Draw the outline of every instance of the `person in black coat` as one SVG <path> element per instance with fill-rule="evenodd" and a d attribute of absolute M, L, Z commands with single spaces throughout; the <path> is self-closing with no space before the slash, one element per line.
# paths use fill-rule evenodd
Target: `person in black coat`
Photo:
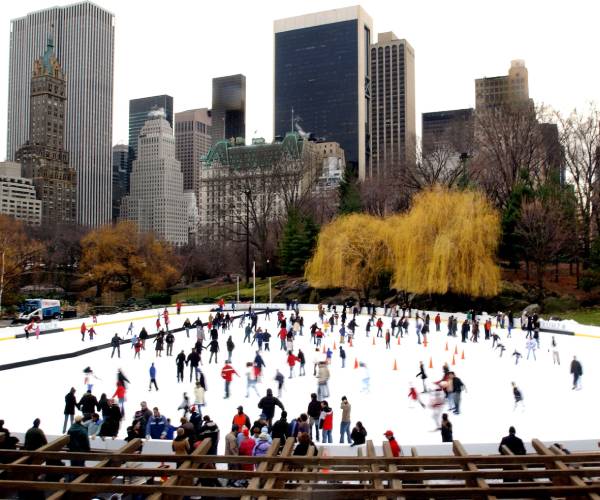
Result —
<path fill-rule="evenodd" d="M 203 424 L 200 428 L 198 434 L 198 439 L 203 440 L 207 438 L 211 438 L 211 446 L 207 454 L 210 455 L 217 455 L 217 450 L 219 438 L 219 429 L 216 423 L 206 414 L 203 418 Z"/>
<path fill-rule="evenodd" d="M 317 398 L 317 394 L 312 392 L 311 396 L 311 400 L 308 406 L 307 413 L 309 417 L 309 425 L 310 433 L 311 440 L 313 436 L 312 431 L 314 425 L 315 431 L 315 438 L 318 443 L 319 439 L 319 422 L 321 411 L 321 402 Z"/>
<path fill-rule="evenodd" d="M 100 429 L 99 434 L 102 438 L 107 437 L 111 437 L 115 438 L 118 434 L 121 418 L 122 416 L 121 411 L 117 403 L 113 399 L 110 406 L 109 411 L 107 416 L 103 422 Z"/>
<path fill-rule="evenodd" d="M 213 355 L 216 363 L 218 363 L 218 359 L 219 345 L 217 340 L 213 339 L 209 344 L 208 349 L 209 347 L 210 355 L 209 360 L 209 364 L 212 363 Z"/>
<path fill-rule="evenodd" d="M 509 429 L 509 435 L 502 438 L 501 442 L 499 446 L 499 451 L 502 455 L 503 453 L 502 447 L 505 445 L 510 451 L 516 455 L 525 455 L 526 451 L 522 440 L 516 436 L 516 430 L 512 425 Z"/>
<path fill-rule="evenodd" d="M 268 422 L 269 426 L 271 426 L 274 415 L 275 410 L 275 406 L 279 406 L 283 410 L 285 409 L 284 406 L 279 399 L 273 396 L 272 389 L 267 389 L 267 395 L 261 399 L 258 404 L 258 408 L 262 410 L 262 412 L 265 416 Z"/>
<path fill-rule="evenodd" d="M 273 439 L 278 438 L 280 439 L 280 448 L 282 448 L 288 436 L 289 430 L 289 423 L 287 420 L 287 413 L 285 410 L 281 412 L 281 418 L 273 424 L 271 434 Z"/>
<path fill-rule="evenodd" d="M 571 365 L 570 372 L 573 376 L 573 385 L 572 390 L 580 389 L 580 378 L 583 373 L 582 366 L 581 364 L 574 355 Z"/>
<path fill-rule="evenodd" d="M 82 424 L 82 417 L 79 415 L 75 417 L 75 421 L 68 431 L 69 438 L 68 447 L 69 451 L 74 452 L 90 452 L 90 446 L 87 427 Z M 85 460 L 71 460 L 71 466 L 85 466 Z"/>
<path fill-rule="evenodd" d="M 178 355 L 176 358 L 177 374 L 177 382 L 183 382 L 184 373 L 184 369 L 186 361 L 186 357 L 183 349 Z"/>
<path fill-rule="evenodd" d="M 33 426 L 29 429 L 27 431 L 25 435 L 24 445 L 24 449 L 32 451 L 37 449 L 47 444 L 47 439 L 42 429 L 39 428 L 40 423 L 40 419 L 36 418 L 33 422 Z"/>
<path fill-rule="evenodd" d="M 65 396 L 64 421 L 63 429 L 62 433 L 65 434 L 67 430 L 67 423 L 70 418 L 70 425 L 74 424 L 73 423 L 75 412 L 75 408 L 78 407 L 75 395 L 76 390 L 72 387 L 69 392 Z"/>
<path fill-rule="evenodd" d="M 351 433 L 352 446 L 364 444 L 366 441 L 367 431 L 361 422 L 357 420 L 357 422 Z"/>
<path fill-rule="evenodd" d="M 146 350 L 145 349 L 145 345 L 146 341 L 149 337 L 149 335 L 144 326 L 140 332 L 139 337 L 139 338 L 142 342 L 142 349 Z"/>
<path fill-rule="evenodd" d="M 196 382 L 197 380 L 197 369 L 199 364 L 201 360 L 200 355 L 194 347 L 188 356 L 185 363 L 190 365 L 190 383 L 192 380 L 192 375 L 196 372 Z"/>
<path fill-rule="evenodd" d="M 96 397 L 88 390 L 82 397 L 79 402 L 78 406 L 83 414 L 84 420 L 88 420 L 91 419 L 91 415 L 96 411 L 96 409 L 100 410 Z"/>
<path fill-rule="evenodd" d="M 441 430 L 442 442 L 452 442 L 453 438 L 452 423 L 449 421 L 447 413 L 443 413 L 442 416 L 441 426 Z"/>

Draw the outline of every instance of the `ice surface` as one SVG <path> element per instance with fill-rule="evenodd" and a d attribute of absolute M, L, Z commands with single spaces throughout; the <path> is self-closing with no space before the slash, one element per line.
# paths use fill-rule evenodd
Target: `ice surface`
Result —
<path fill-rule="evenodd" d="M 556 335 L 562 365 L 553 365 L 550 347 L 551 334 L 540 333 L 541 348 L 536 352 L 537 360 L 526 360 L 525 333 L 514 329 L 512 339 L 506 339 L 506 330 L 496 330 L 507 349 L 501 359 L 481 333 L 479 343 L 461 343 L 459 338 L 447 337 L 444 322 L 440 333 L 430 332 L 427 348 L 418 344 L 412 319 L 408 337 L 392 340 L 391 349 L 386 350 L 384 338 L 376 338 L 376 345 L 372 345 L 373 327 L 370 338 L 365 338 L 366 315 L 360 315 L 353 347 L 345 346 L 347 353 L 346 367 L 342 369 L 337 348 L 334 352 L 328 400 L 334 411 L 334 443 L 339 441 L 340 398 L 345 395 L 352 405 L 352 422 L 362 421 L 371 439 L 380 443 L 387 428 L 393 430 L 402 445 L 441 443 L 430 409 L 411 405 L 407 395 L 411 382 L 420 390 L 421 382 L 415 377 L 420 359 L 428 366 L 431 358 L 434 369 L 427 369 L 429 385 L 442 377 L 442 363 L 447 362 L 466 385 L 460 415 L 449 414 L 454 427 L 454 438 L 466 443 L 497 442 L 513 424 L 518 435 L 527 441 L 536 438 L 555 441 L 597 438 L 598 431 L 596 385 L 600 375 L 597 361 L 600 351 L 600 339 Z M 90 365 L 100 380 L 95 381 L 94 393 L 98 398 L 103 391 L 110 397 L 114 393 L 117 369 L 121 367 L 131 382 L 127 391 L 126 414 L 118 436 L 122 437 L 142 399 L 151 407 L 156 406 L 177 425 L 182 412 L 177 410 L 185 390 L 193 399 L 193 383 L 189 383 L 189 366 L 185 373 L 185 383 L 176 383 L 175 356 L 155 358 L 153 344 L 148 343 L 139 360 L 133 360 L 133 351 L 128 344 L 121 346 L 121 358 L 110 358 L 111 348 L 79 357 L 0 372 L 0 416 L 11 431 L 25 431 L 36 416 L 42 420 L 41 427 L 50 435 L 62 431 L 64 396 L 72 386 L 76 388 L 78 400 L 85 391 L 83 369 Z M 207 406 L 202 410 L 218 423 L 222 436 L 230 430 L 231 420 L 239 403 L 254 422 L 260 413 L 256 394 L 245 399 L 245 362 L 253 360 L 256 347 L 242 343 L 243 331 L 236 320 L 232 329 L 220 337 L 219 363 L 208 364 L 209 353 L 202 351 L 203 367 L 207 383 Z M 71 329 L 65 332 L 0 342 L 0 364 L 82 349 L 92 344 L 87 337 L 83 343 L 78 329 L 82 320 L 61 322 L 60 326 Z M 317 386 L 312 361 L 325 359 L 321 349 L 316 353 L 307 327 L 319 319 L 314 311 L 300 311 L 304 318 L 304 336 L 296 338 L 295 349 L 302 348 L 307 358 L 305 377 L 298 377 L 298 365 L 294 379 L 286 379 L 282 399 L 290 419 L 306 411 L 310 396 Z M 107 343 L 116 331 L 125 338 L 129 322 L 133 320 L 136 334 L 144 326 L 153 334 L 158 310 L 152 310 L 98 317 L 97 336 L 93 343 Z M 286 351 L 280 351 L 274 312 L 268 321 L 260 314 L 258 324 L 272 333 L 271 352 L 262 353 L 266 366 L 263 381 L 258 387 L 261 397 L 271 387 L 276 394 L 275 371 L 278 367 L 287 378 Z M 225 340 L 230 333 L 234 339 L 233 365 L 240 375 L 231 383 L 231 399 L 224 399 L 224 383 L 219 374 L 226 356 Z M 180 327 L 187 316 L 193 322 L 198 315 L 206 323 L 209 312 L 197 313 L 199 307 L 187 306 L 179 316 L 170 308 L 171 328 Z M 571 391 L 570 360 L 575 354 L 583 365 L 582 390 Z M 176 333 L 174 355 L 183 349 L 188 353 L 196 340 L 193 328 L 188 340 L 184 331 Z M 523 393 L 526 408 L 514 411 L 511 381 L 515 381 Z M 354 369 L 355 359 L 366 364 L 370 374 L 370 393 L 361 392 L 364 369 Z M 159 392 L 148 392 L 148 370 L 152 362 L 156 364 Z M 339 338 L 330 334 L 323 342 L 328 347 L 339 346 Z M 515 348 L 525 355 L 517 366 L 511 355 Z M 451 365 L 455 345 L 459 353 L 455 358 L 456 366 Z M 391 318 L 384 317 L 385 328 L 389 328 Z M 0 337 L 8 336 L 9 330 L 3 330 Z M 86 318 L 86 325 L 91 326 L 91 318 Z M 392 370 L 396 361 L 398 370 Z"/>

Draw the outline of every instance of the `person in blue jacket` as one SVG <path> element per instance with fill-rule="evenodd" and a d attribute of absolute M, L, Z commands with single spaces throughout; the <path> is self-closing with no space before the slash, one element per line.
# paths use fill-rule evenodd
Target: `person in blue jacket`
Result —
<path fill-rule="evenodd" d="M 146 439 L 166 439 L 166 436 L 168 428 L 168 423 L 166 417 L 162 416 L 159 411 L 157 407 L 153 407 L 153 415 L 148 420 L 146 427 Z"/>

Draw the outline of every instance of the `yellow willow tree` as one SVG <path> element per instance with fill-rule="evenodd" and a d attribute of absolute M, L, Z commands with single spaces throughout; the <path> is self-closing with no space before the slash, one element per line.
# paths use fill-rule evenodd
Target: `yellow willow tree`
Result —
<path fill-rule="evenodd" d="M 443 294 L 449 292 L 474 296 L 493 296 L 499 292 L 500 272 L 495 260 L 500 232 L 499 216 L 481 193 L 470 191 L 450 191 L 440 187 L 417 194 L 407 215 L 390 218 L 389 223 L 391 241 L 390 245 L 394 256 L 392 285 L 398 289 L 420 294 L 429 293 Z"/>
<path fill-rule="evenodd" d="M 343 287 L 358 290 L 368 297 L 372 288 L 376 285 L 381 273 L 392 270 L 392 255 L 390 251 L 387 225 L 383 219 L 365 214 L 352 214 L 337 218 L 322 228 L 319 234 L 315 252 L 306 267 L 305 276 L 311 286 L 318 288 Z"/>

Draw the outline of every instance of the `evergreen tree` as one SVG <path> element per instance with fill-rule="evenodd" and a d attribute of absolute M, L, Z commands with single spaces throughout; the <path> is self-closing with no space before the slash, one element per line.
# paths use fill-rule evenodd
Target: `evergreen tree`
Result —
<path fill-rule="evenodd" d="M 282 236 L 279 247 L 279 253 L 281 269 L 287 274 L 293 275 L 302 274 L 304 270 L 305 263 L 309 258 L 314 247 L 319 230 L 313 219 L 309 216 L 303 216 L 293 209 L 288 215 L 287 221 L 284 227 Z"/>
<path fill-rule="evenodd" d="M 338 212 L 341 214 L 347 214 L 359 212 L 361 211 L 361 204 L 360 195 L 358 187 L 358 176 L 356 166 L 347 163 L 339 187 L 339 205 Z"/>

